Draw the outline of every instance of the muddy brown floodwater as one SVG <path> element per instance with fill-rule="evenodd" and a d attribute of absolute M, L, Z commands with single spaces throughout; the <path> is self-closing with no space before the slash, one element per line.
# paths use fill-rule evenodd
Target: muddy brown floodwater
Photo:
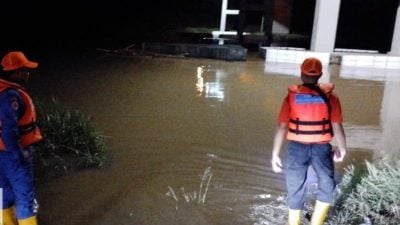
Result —
<path fill-rule="evenodd" d="M 204 225 L 286 224 L 286 211 L 284 197 L 284 175 L 272 173 L 269 162 L 277 115 L 288 85 L 299 82 L 298 70 L 285 70 L 285 65 L 267 64 L 261 58 L 253 57 L 244 62 L 232 62 L 204 59 L 154 58 L 137 57 L 89 57 L 47 65 L 44 61 L 38 76 L 33 78 L 31 91 L 37 95 L 54 95 L 71 108 L 77 109 L 91 116 L 99 130 L 109 137 L 108 150 L 112 161 L 105 168 L 83 171 L 36 185 L 40 207 L 39 219 L 42 225 Z M 341 99 L 349 150 L 346 161 L 337 165 L 338 173 L 351 163 L 356 164 L 379 157 L 383 154 L 396 154 L 399 150 L 399 111 L 400 79 L 382 74 L 382 70 L 371 73 L 346 70 L 337 65 L 330 65 L 323 79 L 336 84 L 335 90 Z"/>

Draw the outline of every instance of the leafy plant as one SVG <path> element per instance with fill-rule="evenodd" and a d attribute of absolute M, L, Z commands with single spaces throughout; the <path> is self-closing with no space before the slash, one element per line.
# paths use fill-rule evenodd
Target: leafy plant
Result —
<path fill-rule="evenodd" d="M 394 161 L 390 163 L 384 161 L 374 164 L 366 161 L 366 169 L 365 173 L 357 173 L 354 167 L 350 167 L 347 171 L 343 179 L 343 183 L 339 186 L 338 197 L 334 209 L 334 216 L 330 219 L 330 224 L 343 225 L 357 224 L 394 225 L 399 223 L 400 219 L 400 161 Z"/>
<path fill-rule="evenodd" d="M 98 167 L 102 167 L 106 159 L 106 153 L 105 149 L 106 141 L 106 137 L 99 132 L 92 123 L 91 118 L 83 113 L 76 110 L 69 110 L 53 97 L 50 101 L 45 102 L 35 101 L 38 118 L 38 125 L 40 128 L 44 139 L 35 146 L 35 159 L 36 163 L 35 168 L 39 176 L 49 176 L 60 175 L 72 170 L 84 168 Z"/>

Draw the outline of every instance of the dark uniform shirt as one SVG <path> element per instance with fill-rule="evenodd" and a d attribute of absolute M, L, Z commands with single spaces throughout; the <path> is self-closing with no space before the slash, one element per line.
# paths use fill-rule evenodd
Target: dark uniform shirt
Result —
<path fill-rule="evenodd" d="M 18 122 L 19 118 L 23 115 L 25 110 L 25 106 L 21 97 L 18 91 L 14 89 L 8 89 L 0 93 L 0 111 L 1 133 L 1 137 L 6 148 L 6 150 L 13 151 L 21 151 L 21 147 L 19 144 L 19 133 Z"/>

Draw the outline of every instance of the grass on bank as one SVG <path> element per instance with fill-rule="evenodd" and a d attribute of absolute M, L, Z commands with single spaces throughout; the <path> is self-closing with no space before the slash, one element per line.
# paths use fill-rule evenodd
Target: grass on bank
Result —
<path fill-rule="evenodd" d="M 370 224 L 379 225 L 395 225 L 399 224 L 400 218 L 400 160 L 389 162 L 384 161 L 372 164 L 373 163 L 366 162 L 365 168 L 356 168 L 353 166 L 348 167 L 345 173 L 341 183 L 338 187 L 338 195 L 333 210 L 333 216 L 330 217 L 329 222 L 330 225 L 358 225 L 362 224 L 366 225 Z"/>
<path fill-rule="evenodd" d="M 106 159 L 106 137 L 100 132 L 96 128 L 93 124 L 90 117 L 79 111 L 68 109 L 55 98 L 48 101 L 35 101 L 35 103 L 38 119 L 38 124 L 41 130 L 44 139 L 35 146 L 35 152 L 34 156 L 35 164 L 35 172 L 38 177 L 48 177 L 62 175 L 68 172 L 84 168 L 102 167 Z"/>

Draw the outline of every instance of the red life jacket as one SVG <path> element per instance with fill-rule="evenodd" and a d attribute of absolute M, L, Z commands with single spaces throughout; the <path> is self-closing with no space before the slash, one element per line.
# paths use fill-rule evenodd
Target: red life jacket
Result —
<path fill-rule="evenodd" d="M 316 92 L 302 85 L 293 85 L 289 87 L 289 96 L 290 112 L 289 116 L 290 120 L 288 126 L 287 139 L 300 142 L 308 143 L 329 142 L 333 136 L 329 112 L 328 107 L 321 96 Z M 319 84 L 320 89 L 329 97 L 329 95 L 335 86 L 330 83 L 325 84 Z"/>
<path fill-rule="evenodd" d="M 24 88 L 17 84 L 0 79 L 0 93 L 9 88 L 12 88 L 18 91 L 25 105 L 25 111 L 23 115 L 19 118 L 18 123 L 20 137 L 19 142 L 22 147 L 25 148 L 29 146 L 42 140 L 42 136 L 40 131 L 36 123 L 36 115 L 35 108 L 32 101 L 30 97 L 24 89 Z M 5 150 L 5 146 L 2 139 L 0 137 L 0 150 Z"/>

